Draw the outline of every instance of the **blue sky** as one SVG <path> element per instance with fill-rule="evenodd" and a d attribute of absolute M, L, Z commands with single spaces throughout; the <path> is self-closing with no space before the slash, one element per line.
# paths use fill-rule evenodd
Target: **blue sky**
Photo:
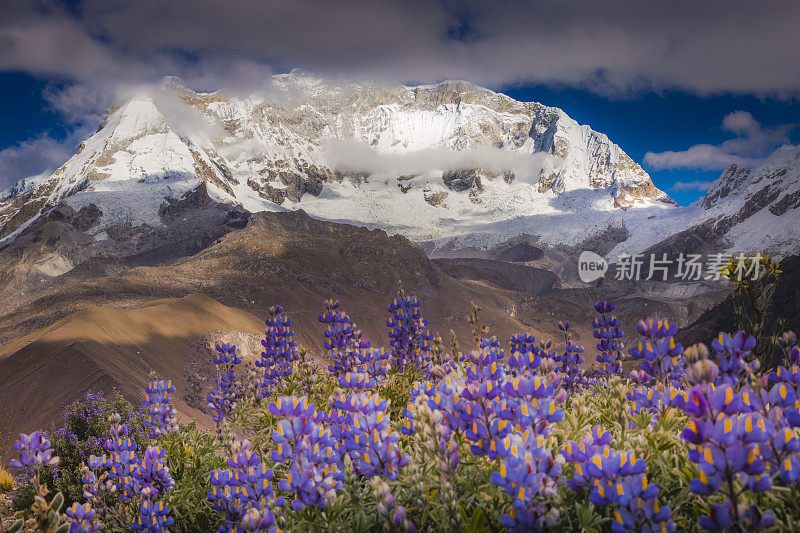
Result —
<path fill-rule="evenodd" d="M 555 89 L 540 86 L 506 88 L 502 91 L 518 100 L 531 100 L 561 108 L 576 120 L 606 134 L 650 173 L 655 184 L 682 205 L 687 205 L 703 195 L 703 190 L 673 190 L 673 183 L 709 182 L 719 177 L 721 171 L 696 169 L 657 170 L 643 161 L 648 151 L 685 150 L 694 145 L 703 143 L 717 145 L 734 136 L 721 129 L 723 116 L 734 111 L 748 111 L 764 127 L 775 127 L 789 123 L 800 123 L 800 101 L 750 96 L 719 95 L 702 97 L 684 92 L 648 93 L 625 99 L 610 98 L 583 90 L 567 88 Z M 789 132 L 790 143 L 800 144 L 800 126 Z"/>
<path fill-rule="evenodd" d="M 600 3 L 593 0 L 506 0 L 500 4 L 471 0 L 352 0 L 340 3 L 311 0 L 282 1 L 146 0 L 5 0 L 0 29 L 0 187 L 65 162 L 82 139 L 94 132 L 106 107 L 132 86 L 155 83 L 166 75 L 179 75 L 195 90 L 229 89 L 244 92 L 265 86 L 271 74 L 297 67 L 319 74 L 390 81 L 436 82 L 445 79 L 464 79 L 501 91 L 519 100 L 533 100 L 563 109 L 574 119 L 608 135 L 648 171 L 657 185 L 683 205 L 695 200 L 730 161 L 753 165 L 783 143 L 800 143 L 800 77 L 796 55 L 800 45 L 800 3 L 788 0 L 760 3 L 743 0 L 727 0 L 723 10 L 714 3 L 688 0 L 660 3 L 620 0 Z"/>

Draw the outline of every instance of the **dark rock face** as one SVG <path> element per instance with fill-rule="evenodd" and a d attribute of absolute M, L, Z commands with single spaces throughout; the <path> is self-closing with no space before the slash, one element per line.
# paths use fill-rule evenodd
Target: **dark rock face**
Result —
<path fill-rule="evenodd" d="M 709 208 L 715 205 L 718 201 L 727 197 L 749 177 L 752 170 L 732 164 L 725 170 L 720 178 L 720 185 L 709 191 L 704 198 L 702 204 L 704 208 Z"/>
<path fill-rule="evenodd" d="M 168 224 L 174 221 L 184 211 L 189 208 L 199 206 L 211 202 L 205 182 L 203 182 L 195 189 L 186 193 L 181 199 L 167 198 L 165 203 L 159 209 L 159 215 L 163 223 Z"/>
<path fill-rule="evenodd" d="M 442 204 L 448 195 L 447 191 L 439 191 L 434 193 L 424 193 L 424 198 L 426 202 L 433 206 L 437 206 Z"/>
<path fill-rule="evenodd" d="M 89 204 L 82 207 L 78 212 L 76 216 L 72 221 L 72 225 L 77 229 L 81 231 L 86 231 L 99 224 L 101 218 L 103 213 L 95 204 Z"/>
<path fill-rule="evenodd" d="M 102 215 L 102 211 L 94 204 L 90 204 L 83 206 L 77 213 L 71 206 L 64 204 L 60 204 L 52 209 L 45 219 L 48 221 L 69 223 L 76 229 L 80 231 L 87 231 L 98 224 Z"/>
<path fill-rule="evenodd" d="M 770 212 L 776 216 L 780 216 L 784 214 L 788 211 L 800 207 L 800 191 L 797 191 L 791 194 L 788 194 L 770 208 Z"/>
<path fill-rule="evenodd" d="M 476 169 L 469 169 L 465 170 L 450 170 L 443 173 L 442 178 L 446 186 L 450 189 L 457 192 L 461 192 L 469 190 L 474 187 L 478 188 L 482 188 L 480 177 Z"/>
<path fill-rule="evenodd" d="M 544 255 L 543 250 L 527 243 L 517 243 L 501 251 L 497 255 L 497 259 L 501 261 L 514 262 L 520 262 L 535 261 L 541 259 Z"/>

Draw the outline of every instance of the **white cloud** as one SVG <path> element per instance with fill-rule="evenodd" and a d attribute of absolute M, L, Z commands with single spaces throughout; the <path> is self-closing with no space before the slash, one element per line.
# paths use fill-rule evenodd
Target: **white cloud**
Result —
<path fill-rule="evenodd" d="M 57 139 L 45 134 L 16 144 L 0 151 L 0 190 L 4 189 L 21 179 L 42 173 L 51 171 L 62 165 L 76 150 L 81 140 L 90 133 L 82 128 L 78 128 L 64 139 Z"/>
<path fill-rule="evenodd" d="M 672 190 L 676 192 L 693 191 L 699 191 L 703 192 L 708 190 L 714 182 L 713 181 L 697 180 L 692 181 L 679 181 L 675 182 L 672 186 Z"/>
<path fill-rule="evenodd" d="M 789 133 L 796 125 L 786 124 L 770 128 L 762 126 L 748 111 L 735 111 L 723 117 L 722 130 L 735 134 L 737 136 L 718 145 L 698 144 L 682 151 L 647 152 L 644 159 L 645 163 L 655 170 L 682 169 L 721 170 L 732 164 L 748 167 L 757 166 L 774 150 L 790 141 Z"/>
<path fill-rule="evenodd" d="M 400 153 L 386 153 L 380 152 L 362 143 L 351 141 L 336 141 L 328 141 L 325 147 L 327 159 L 334 168 L 355 172 L 386 173 L 397 175 L 449 170 L 481 169 L 494 173 L 513 172 L 518 181 L 532 183 L 537 183 L 543 168 L 558 168 L 563 162 L 550 154 L 540 153 L 531 155 L 521 154 L 502 149 L 483 146 L 465 150 L 429 149 Z"/>

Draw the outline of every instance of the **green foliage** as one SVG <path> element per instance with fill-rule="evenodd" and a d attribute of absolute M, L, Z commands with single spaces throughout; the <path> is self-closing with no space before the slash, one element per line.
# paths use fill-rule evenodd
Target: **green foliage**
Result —
<path fill-rule="evenodd" d="M 215 531 L 221 523 L 221 517 L 213 511 L 211 504 L 207 499 L 207 495 L 211 488 L 209 473 L 218 468 L 223 467 L 225 462 L 218 449 L 212 434 L 199 431 L 193 422 L 163 437 L 160 442 L 166 451 L 167 465 L 175 482 L 175 486 L 169 494 L 168 505 L 175 521 L 170 530 L 176 532 L 207 531 Z"/>
<path fill-rule="evenodd" d="M 785 319 L 780 317 L 768 324 L 768 309 L 782 272 L 779 263 L 766 254 L 761 254 L 753 258 L 741 257 L 732 257 L 722 272 L 735 287 L 732 297 L 734 313 L 738 327 L 757 339 L 757 345 L 752 354 L 760 361 L 763 368 L 768 369 L 774 368 L 783 362 L 779 358 L 777 347 L 778 336 L 782 333 L 785 325 Z"/>
<path fill-rule="evenodd" d="M 140 447 L 146 446 L 147 439 L 138 412 L 127 400 L 115 391 L 108 399 L 101 394 L 88 393 L 84 400 L 74 402 L 67 409 L 64 415 L 62 427 L 49 432 L 54 454 L 60 458 L 59 466 L 52 470 L 47 478 L 47 483 L 51 490 L 63 492 L 68 507 L 74 502 L 83 500 L 82 467 L 90 455 L 101 455 L 106 452 L 103 446 L 109 430 L 108 416 L 116 410 L 132 429 L 131 436 Z"/>

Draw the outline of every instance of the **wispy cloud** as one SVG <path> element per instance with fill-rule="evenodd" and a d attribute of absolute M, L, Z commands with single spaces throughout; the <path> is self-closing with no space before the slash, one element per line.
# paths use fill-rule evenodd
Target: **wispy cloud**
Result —
<path fill-rule="evenodd" d="M 544 168 L 557 169 L 563 163 L 560 159 L 549 154 L 539 153 L 533 155 L 516 153 L 508 150 L 483 146 L 465 150 L 429 149 L 400 153 L 383 153 L 357 141 L 328 141 L 325 147 L 327 159 L 334 168 L 358 172 L 404 174 L 423 173 L 440 170 L 459 170 L 479 168 L 494 173 L 513 172 L 517 180 L 536 184 Z"/>
<path fill-rule="evenodd" d="M 699 180 L 692 181 L 677 181 L 672 185 L 671 189 L 676 192 L 694 191 L 698 191 L 702 192 L 708 190 L 714 182 L 713 181 Z"/>
<path fill-rule="evenodd" d="M 0 191 L 23 178 L 54 170 L 66 161 L 76 151 L 79 144 L 90 132 L 82 128 L 74 129 L 65 139 L 58 139 L 46 134 L 15 144 L 0 151 Z"/>
<path fill-rule="evenodd" d="M 680 169 L 721 170 L 732 164 L 749 167 L 757 166 L 774 150 L 790 141 L 789 133 L 796 125 L 786 124 L 774 127 L 764 127 L 747 111 L 735 111 L 723 117 L 722 130 L 733 134 L 736 136 L 718 145 L 698 144 L 681 151 L 649 152 L 644 156 L 645 163 L 655 170 Z"/>

